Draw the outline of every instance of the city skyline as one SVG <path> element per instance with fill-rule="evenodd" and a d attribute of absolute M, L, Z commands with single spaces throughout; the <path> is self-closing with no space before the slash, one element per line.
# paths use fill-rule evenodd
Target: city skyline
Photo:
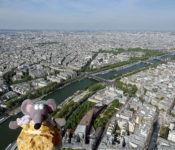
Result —
<path fill-rule="evenodd" d="M 150 0 L 146 1 L 140 0 L 116 0 L 118 1 L 110 0 L 109 1 L 103 0 L 87 0 L 83 1 L 77 0 L 78 1 L 73 0 L 69 1 L 63 0 L 53 0 L 49 1 L 45 0 L 30 0 L 26 1 L 18 0 L 0 0 L 0 29 L 30 29 L 69 30 L 117 30 L 140 31 L 175 31 L 174 25 L 175 25 L 175 13 L 174 6 L 175 2 L 172 0 L 163 1 L 161 0 Z"/>

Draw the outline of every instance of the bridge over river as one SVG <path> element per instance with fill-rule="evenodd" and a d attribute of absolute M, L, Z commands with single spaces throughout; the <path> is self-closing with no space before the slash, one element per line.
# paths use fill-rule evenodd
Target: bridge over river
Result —
<path fill-rule="evenodd" d="M 95 75 L 90 74 L 86 72 L 85 71 L 85 76 L 88 78 L 96 80 L 105 84 L 109 86 L 114 86 L 116 84 L 115 80 L 111 80 L 113 81 L 105 79 Z"/>

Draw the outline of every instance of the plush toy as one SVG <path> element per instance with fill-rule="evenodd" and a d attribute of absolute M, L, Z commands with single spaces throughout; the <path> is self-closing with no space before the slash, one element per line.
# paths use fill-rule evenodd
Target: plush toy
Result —
<path fill-rule="evenodd" d="M 11 121 L 9 125 L 10 130 L 11 129 L 15 129 L 19 127 L 20 126 L 23 128 L 20 134 L 17 139 L 17 144 L 18 150 L 56 150 L 61 148 L 62 140 L 62 138 L 60 134 L 56 128 L 56 124 L 60 125 L 61 127 L 65 125 L 66 121 L 62 118 L 53 119 L 47 114 L 51 113 L 57 109 L 56 103 L 54 99 L 50 99 L 46 101 L 42 101 L 35 103 L 30 100 L 24 100 L 21 106 L 21 109 L 24 115 L 22 118 L 17 118 L 17 120 L 15 121 Z"/>

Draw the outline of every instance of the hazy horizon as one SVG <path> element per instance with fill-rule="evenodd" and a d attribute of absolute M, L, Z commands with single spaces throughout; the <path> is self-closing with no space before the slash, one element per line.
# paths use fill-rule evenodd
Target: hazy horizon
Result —
<path fill-rule="evenodd" d="M 12 31 L 16 32 L 20 31 L 25 32 L 31 32 L 29 31 L 34 32 L 46 31 L 51 32 L 132 32 L 130 33 L 134 32 L 132 33 L 137 32 L 168 32 L 175 33 L 175 30 L 127 30 L 119 29 L 113 30 L 97 29 L 34 29 L 36 28 L 32 29 L 26 29 L 28 28 L 24 29 L 26 28 L 20 29 L 11 29 L 13 28 L 8 29 L 4 28 L 0 28 L 0 32 L 14 32 Z"/>
<path fill-rule="evenodd" d="M 175 31 L 175 0 L 146 0 L 148 1 L 140 0 L 86 0 L 82 1 L 78 0 L 28 0 L 0 0 L 0 29 L 11 30 L 64 30 L 68 31 L 87 30 L 94 31 L 92 30 L 105 31 L 171 31 L 169 32 Z"/>

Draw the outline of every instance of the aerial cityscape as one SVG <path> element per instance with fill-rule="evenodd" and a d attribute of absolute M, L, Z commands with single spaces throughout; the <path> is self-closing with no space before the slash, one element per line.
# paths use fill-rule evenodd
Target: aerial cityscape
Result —
<path fill-rule="evenodd" d="M 175 136 L 174 124 L 175 120 L 174 91 L 175 82 L 174 78 L 175 54 L 175 44 L 175 36 L 171 33 L 138 32 L 134 33 L 130 32 L 64 32 L 52 31 L 48 32 L 42 31 L 20 31 L 6 32 L 2 31 L 0 35 L 1 51 L 0 86 L 1 94 L 0 109 L 1 107 L 1 125 L 5 122 L 9 122 L 12 114 L 19 118 L 20 112 L 20 105 L 23 100 L 28 99 L 32 99 L 36 102 L 42 99 L 54 98 L 59 105 L 57 110 L 53 115 L 53 117 L 65 118 L 67 122 L 62 131 L 62 148 L 69 149 L 142 149 L 155 148 L 159 149 L 166 148 L 174 148 Z M 70 96 L 66 96 L 61 100 L 55 95 L 60 95 L 59 90 L 64 90 L 66 87 L 79 82 L 84 87 L 76 89 Z M 15 143 L 10 144 L 10 140 L 7 136 L 5 140 L 9 145 L 8 149 L 15 147 Z M 123 40 L 117 41 L 117 36 L 123 36 Z M 162 40 L 161 36 L 167 37 L 167 41 Z M 156 40 L 149 41 L 151 37 Z M 65 95 L 69 93 L 69 91 L 65 91 Z M 85 79 L 87 83 L 82 83 Z M 9 130 L 7 125 L 5 130 Z M 143 37 L 144 41 L 139 38 Z M 75 88 L 76 84 L 71 87 Z M 138 44 L 141 48 L 137 48 Z M 163 49 L 160 45 L 164 45 Z M 14 134 L 14 138 L 18 137 Z"/>
<path fill-rule="evenodd" d="M 160 0 L 149 0 L 145 1 L 141 0 L 87 0 L 89 1 L 72 0 L 68 1 L 64 0 L 28 0 L 24 1 L 20 0 L 0 0 L 0 133 L 0 150 L 116 150 L 175 150 L 175 27 L 175 1 L 171 0 L 164 1 Z"/>

